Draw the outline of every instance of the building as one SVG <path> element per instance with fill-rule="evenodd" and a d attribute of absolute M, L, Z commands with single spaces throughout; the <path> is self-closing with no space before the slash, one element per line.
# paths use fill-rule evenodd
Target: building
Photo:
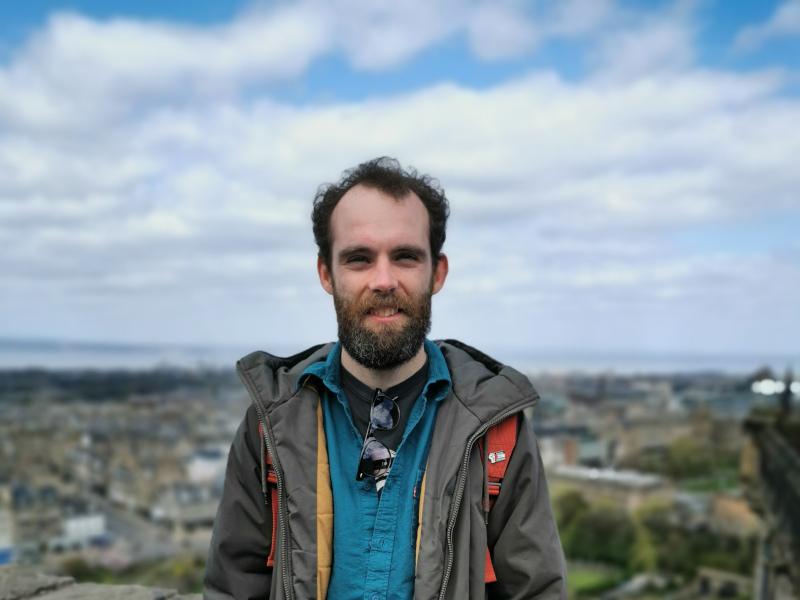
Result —
<path fill-rule="evenodd" d="M 670 483 L 660 476 L 631 471 L 562 465 L 554 468 L 548 473 L 548 480 L 555 490 L 576 489 L 592 501 L 607 502 L 623 508 L 629 512 L 635 512 L 641 505 L 654 501 L 672 503 L 674 491 Z"/>
<path fill-rule="evenodd" d="M 709 522 L 714 531 L 724 534 L 737 537 L 749 537 L 757 535 L 762 531 L 762 524 L 759 518 L 752 510 L 746 498 L 733 494 L 716 494 L 711 499 L 709 509 Z"/>
<path fill-rule="evenodd" d="M 172 534 L 173 541 L 184 546 L 195 546 L 202 549 L 207 548 L 210 541 L 214 521 L 222 490 L 212 485 L 181 482 L 164 487 L 158 496 L 151 510 L 150 515 L 153 521 L 168 528 Z"/>
<path fill-rule="evenodd" d="M 557 425 L 537 428 L 537 438 L 543 462 L 548 470 L 559 465 L 579 465 L 593 467 L 606 467 L 608 451 L 606 444 L 598 439 L 596 435 L 585 425 Z"/>
<path fill-rule="evenodd" d="M 76 498 L 61 498 L 60 505 L 62 514 L 60 534 L 48 540 L 48 550 L 53 552 L 76 551 L 82 550 L 98 542 L 105 540 L 108 534 L 105 514 L 94 507 L 87 502 Z"/>
<path fill-rule="evenodd" d="M 0 502 L 0 566 L 13 562 L 15 554 L 13 544 L 13 529 L 12 515 L 9 506 Z"/>

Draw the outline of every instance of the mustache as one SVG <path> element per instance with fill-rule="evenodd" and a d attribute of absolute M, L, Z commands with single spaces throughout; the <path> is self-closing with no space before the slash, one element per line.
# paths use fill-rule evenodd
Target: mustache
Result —
<path fill-rule="evenodd" d="M 397 309 L 407 313 L 413 312 L 413 307 L 410 301 L 395 294 L 388 294 L 384 295 L 377 295 L 360 300 L 357 309 L 364 314 L 367 314 L 373 310 L 386 308 L 393 309 Z"/>

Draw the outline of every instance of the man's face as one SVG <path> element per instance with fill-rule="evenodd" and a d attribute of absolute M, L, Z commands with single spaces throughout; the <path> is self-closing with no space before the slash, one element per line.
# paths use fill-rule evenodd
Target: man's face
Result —
<path fill-rule="evenodd" d="M 334 296 L 340 340 L 349 354 L 362 365 L 374 369 L 388 369 L 404 363 L 416 354 L 430 328 L 431 296 L 442 288 L 447 274 L 447 258 L 442 255 L 435 268 L 430 253 L 428 213 L 420 199 L 412 192 L 398 200 L 377 189 L 359 185 L 347 192 L 336 205 L 331 218 L 332 247 L 330 268 L 320 259 L 317 264 L 322 287 Z"/>

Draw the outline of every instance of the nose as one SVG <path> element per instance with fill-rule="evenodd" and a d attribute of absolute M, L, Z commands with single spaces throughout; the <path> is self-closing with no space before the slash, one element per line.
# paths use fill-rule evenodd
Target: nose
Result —
<path fill-rule="evenodd" d="M 371 291 L 386 293 L 395 291 L 398 285 L 397 278 L 390 260 L 386 257 L 379 257 L 374 265 L 372 276 L 369 286 Z"/>

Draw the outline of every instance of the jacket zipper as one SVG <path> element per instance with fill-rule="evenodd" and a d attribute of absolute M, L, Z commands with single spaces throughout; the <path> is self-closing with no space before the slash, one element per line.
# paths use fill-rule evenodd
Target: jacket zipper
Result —
<path fill-rule="evenodd" d="M 534 404 L 535 400 L 524 403 L 497 415 L 486 423 L 473 434 L 468 440 L 461 466 L 459 472 L 459 478 L 449 518 L 446 536 L 448 559 L 443 577 L 442 584 L 438 599 L 444 600 L 454 561 L 453 532 L 466 485 L 466 477 L 471 450 L 475 442 L 491 427 L 508 417 Z"/>
<path fill-rule="evenodd" d="M 274 451 L 274 446 L 270 437 L 264 410 L 252 385 L 247 375 L 242 372 L 244 380 L 255 406 L 259 419 L 262 424 L 263 435 L 267 450 L 272 458 L 274 471 L 276 475 L 278 496 L 278 526 L 281 548 L 281 570 L 285 597 L 290 600 L 294 599 L 293 591 L 290 582 L 288 539 L 284 518 L 284 501 L 283 497 L 284 483 L 282 471 L 277 455 Z"/>

